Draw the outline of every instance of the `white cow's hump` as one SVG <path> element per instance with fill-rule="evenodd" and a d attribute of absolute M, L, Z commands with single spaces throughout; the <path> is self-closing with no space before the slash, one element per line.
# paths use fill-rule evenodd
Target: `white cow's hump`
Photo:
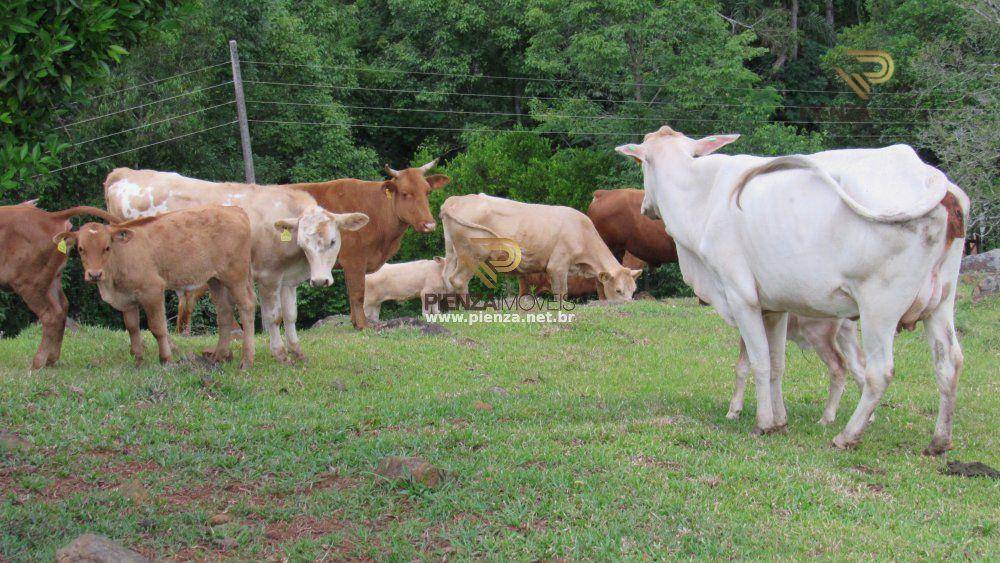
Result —
<path fill-rule="evenodd" d="M 108 191 L 109 203 L 113 201 L 118 208 L 122 217 L 127 220 L 158 215 L 170 211 L 166 198 L 156 198 L 156 188 L 151 186 L 138 184 L 128 179 L 120 179 L 109 186 Z"/>

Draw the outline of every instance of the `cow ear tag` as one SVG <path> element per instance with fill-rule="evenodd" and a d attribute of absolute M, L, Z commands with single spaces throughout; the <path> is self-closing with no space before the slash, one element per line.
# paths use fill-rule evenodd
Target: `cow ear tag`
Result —
<path fill-rule="evenodd" d="M 387 199 L 391 200 L 392 198 L 392 194 L 390 189 L 385 189 L 385 191 Z"/>
<path fill-rule="evenodd" d="M 60 239 L 56 246 L 57 250 L 63 254 L 67 254 L 67 245 L 65 239 L 65 238 L 61 239 Z"/>
<path fill-rule="evenodd" d="M 281 242 L 289 242 L 292 240 L 292 236 L 291 231 L 287 228 L 286 228 L 281 232 L 280 237 Z"/>

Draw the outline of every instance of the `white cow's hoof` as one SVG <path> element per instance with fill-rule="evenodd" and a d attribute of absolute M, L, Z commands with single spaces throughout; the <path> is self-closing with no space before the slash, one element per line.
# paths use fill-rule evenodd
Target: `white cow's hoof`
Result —
<path fill-rule="evenodd" d="M 839 434 L 831 440 L 831 445 L 835 448 L 839 450 L 847 450 L 852 449 L 858 444 L 859 440 L 848 440 L 843 434 Z"/>
<path fill-rule="evenodd" d="M 730 410 L 726 415 L 726 419 L 733 420 L 738 420 L 740 417 L 740 411 L 734 411 Z"/>
<path fill-rule="evenodd" d="M 822 426 L 826 426 L 834 422 L 835 419 L 832 417 L 829 418 L 824 416 L 820 418 L 817 422 L 818 425 Z"/>

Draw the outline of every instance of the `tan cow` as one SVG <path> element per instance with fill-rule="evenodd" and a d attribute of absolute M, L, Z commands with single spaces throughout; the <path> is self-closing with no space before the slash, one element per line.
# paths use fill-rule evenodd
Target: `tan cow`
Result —
<path fill-rule="evenodd" d="M 388 300 L 403 301 L 420 297 L 424 315 L 440 312 L 437 302 L 426 306 L 425 294 L 445 293 L 447 290 L 442 277 L 445 259 L 441 257 L 436 257 L 432 260 L 423 260 L 383 265 L 379 270 L 365 276 L 364 310 L 366 318 L 372 322 L 378 322 L 381 304 Z"/>
<path fill-rule="evenodd" d="M 521 248 L 521 260 L 515 271 L 519 274 L 546 273 L 550 278 L 553 295 L 566 295 L 568 291 L 568 276 L 575 275 L 598 279 L 608 301 L 619 302 L 631 300 L 636 287 L 635 280 L 643 270 L 632 270 L 622 266 L 601 239 L 591 220 L 581 212 L 568 207 L 523 203 L 482 194 L 449 197 L 441 207 L 441 218 L 444 226 L 447 264 L 444 276 L 449 290 L 464 293 L 478 263 L 490 259 L 496 260 L 495 251 L 476 239 L 503 238 L 512 240 Z"/>
<path fill-rule="evenodd" d="M 217 312 L 219 341 L 211 356 L 220 361 L 231 358 L 229 346 L 233 321 L 233 304 L 237 306 L 243 328 L 243 354 L 241 369 L 251 369 L 254 358 L 254 325 L 255 303 L 251 270 L 251 232 L 249 218 L 242 209 L 234 207 L 207 206 L 109 225 L 88 222 L 77 231 L 67 231 L 55 236 L 55 242 L 66 241 L 67 247 L 76 245 L 83 263 L 85 280 L 97 284 L 103 300 L 122 312 L 131 340 L 131 351 L 138 366 L 142 363 L 143 345 L 140 330 L 140 308 L 145 312 L 149 329 L 157 339 L 161 364 L 171 362 L 174 346 L 169 337 L 164 302 L 164 291 L 192 288 L 208 283 Z"/>
<path fill-rule="evenodd" d="M 217 183 L 188 178 L 175 173 L 119 168 L 110 173 L 104 184 L 107 206 L 111 213 L 126 218 L 142 217 L 209 204 L 240 207 L 246 211 L 250 219 L 254 278 L 258 284 L 263 324 L 269 335 L 271 354 L 280 361 L 304 360 L 295 325 L 297 318 L 296 287 L 308 279 L 313 286 L 324 287 L 332 284 L 332 269 L 338 258 L 342 242 L 341 231 L 355 231 L 367 225 L 368 216 L 361 213 L 334 214 L 323 209 L 308 192 L 284 186 L 263 186 L 235 183 Z M 283 323 L 285 343 L 282 343 L 279 323 Z"/>

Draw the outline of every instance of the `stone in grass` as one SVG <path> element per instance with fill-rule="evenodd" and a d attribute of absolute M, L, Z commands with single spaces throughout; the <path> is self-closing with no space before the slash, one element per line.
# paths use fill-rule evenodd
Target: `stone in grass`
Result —
<path fill-rule="evenodd" d="M 432 488 L 439 486 L 446 479 L 446 472 L 434 466 L 430 462 L 418 457 L 388 456 L 381 461 L 375 471 L 377 475 L 389 482 L 406 481 Z"/>
<path fill-rule="evenodd" d="M 420 317 L 399 317 L 379 323 L 375 326 L 379 330 L 391 330 L 406 327 L 418 328 L 423 334 L 436 335 L 450 335 L 451 331 L 442 325 L 435 323 L 429 323 Z"/>
<path fill-rule="evenodd" d="M 218 513 L 209 518 L 208 523 L 209 526 L 217 526 L 221 525 L 226 524 L 233 521 L 233 517 L 227 513 Z"/>
<path fill-rule="evenodd" d="M 133 563 L 148 562 L 149 560 L 139 553 L 118 544 L 103 536 L 91 534 L 84 534 L 75 539 L 68 545 L 57 551 L 55 560 L 60 563 Z"/>

